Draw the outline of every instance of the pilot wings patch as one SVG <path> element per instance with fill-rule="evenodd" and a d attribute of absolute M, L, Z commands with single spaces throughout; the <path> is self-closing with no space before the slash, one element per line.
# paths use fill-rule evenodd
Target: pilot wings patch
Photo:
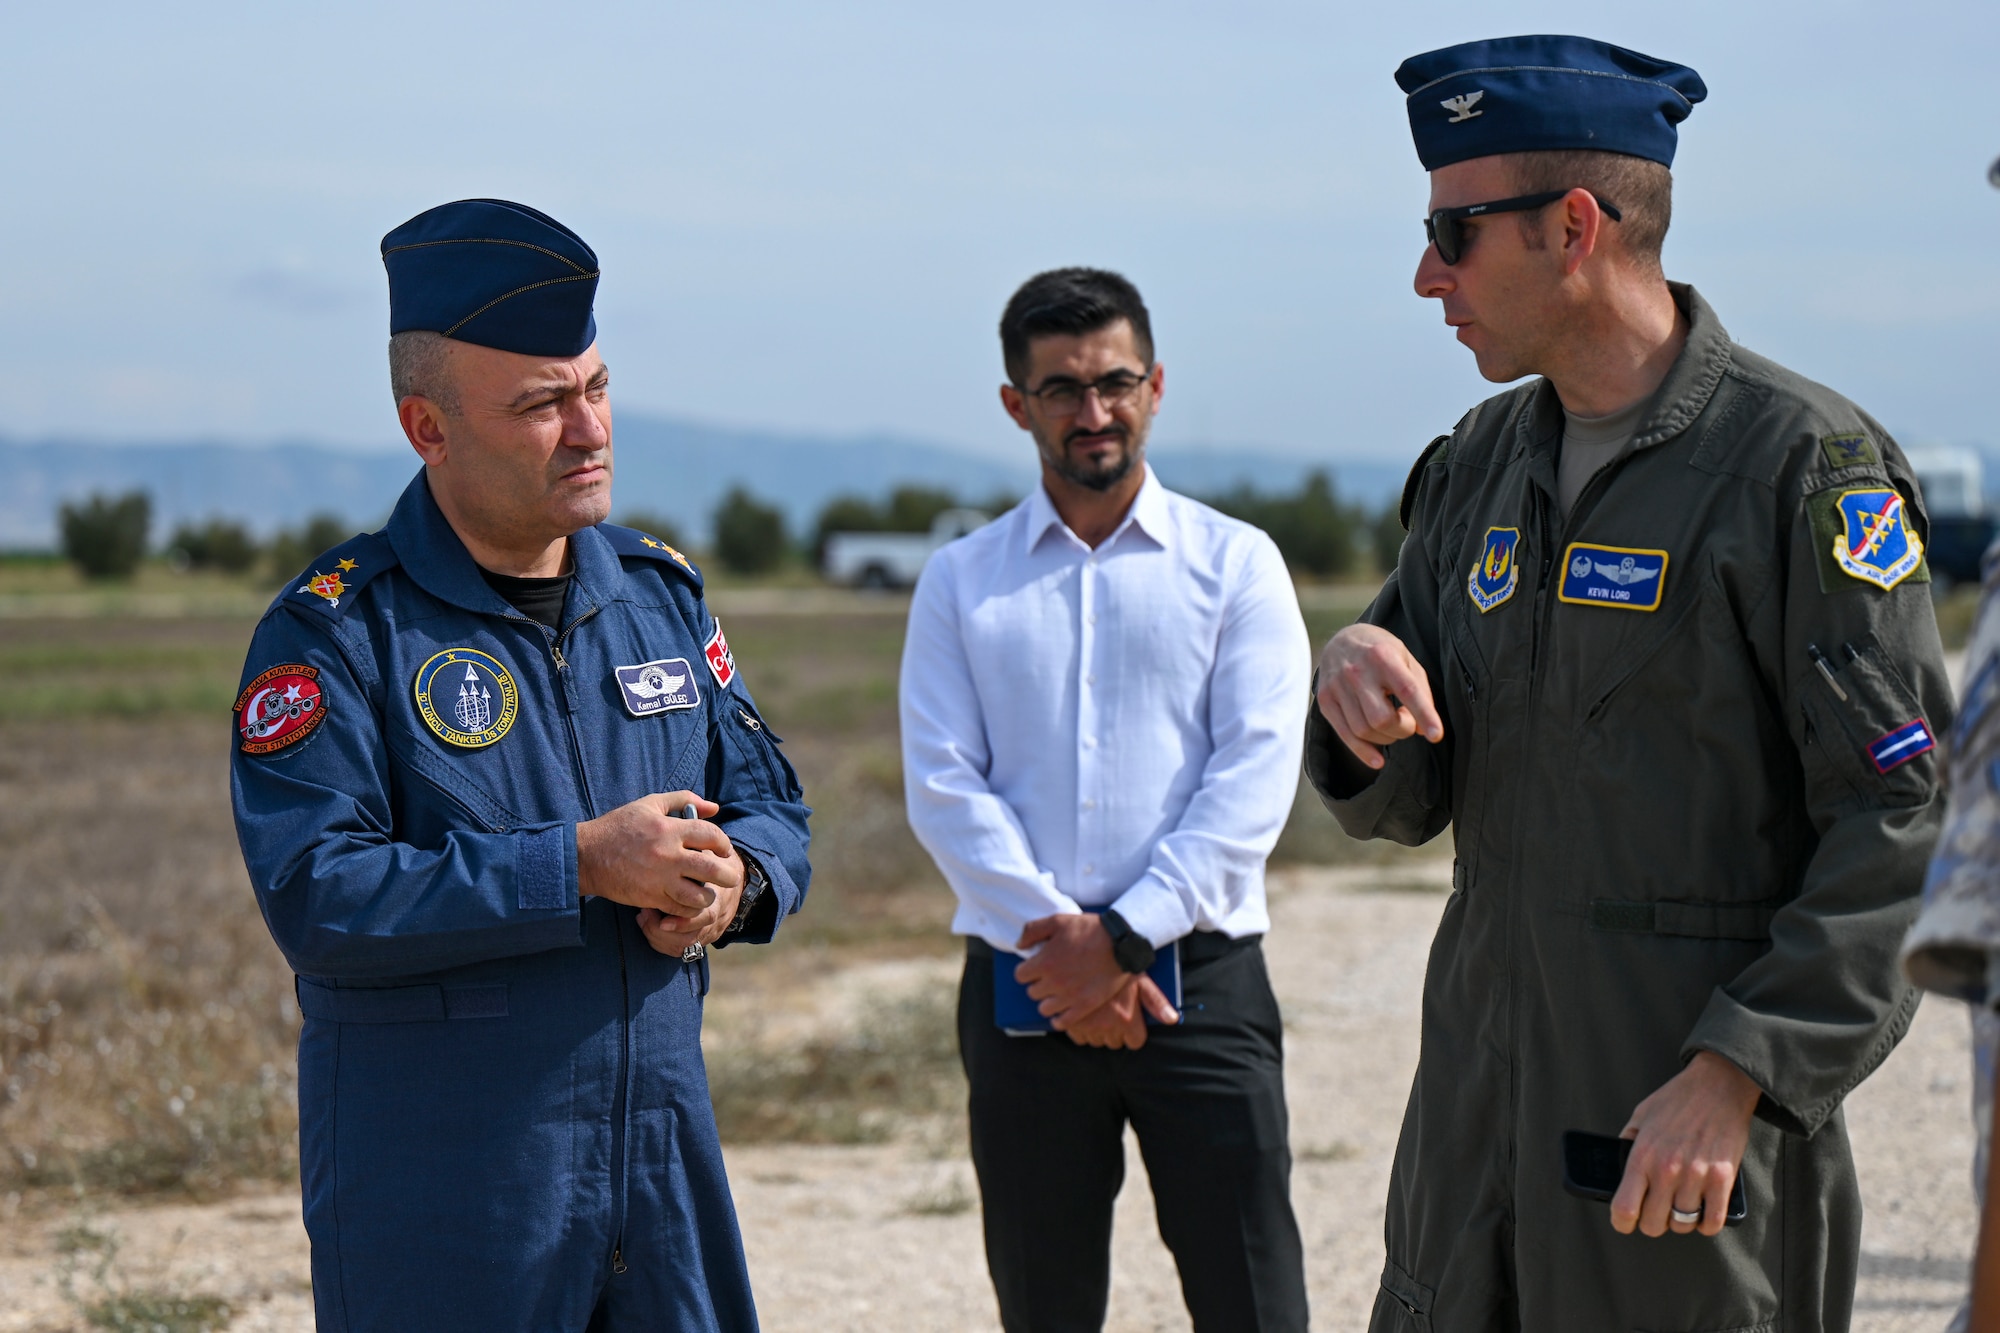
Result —
<path fill-rule="evenodd" d="M 1669 553 L 1663 550 L 1634 549 L 1573 543 L 1565 551 L 1562 581 L 1558 591 L 1559 600 L 1567 603 L 1655 612 L 1662 603 Z"/>
<path fill-rule="evenodd" d="M 692 709 L 699 706 L 702 698 L 688 659 L 674 658 L 615 668 L 615 675 L 626 711 L 633 717 L 645 717 L 664 712 Z"/>

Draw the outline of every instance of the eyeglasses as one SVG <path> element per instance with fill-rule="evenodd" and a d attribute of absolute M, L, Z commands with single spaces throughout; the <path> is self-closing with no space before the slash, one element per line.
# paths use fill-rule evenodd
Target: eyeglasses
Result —
<path fill-rule="evenodd" d="M 1454 265 L 1463 257 L 1467 236 L 1462 224 L 1467 219 L 1501 213 L 1530 211 L 1542 208 L 1565 197 L 1571 190 L 1564 189 L 1433 211 L 1425 220 L 1426 235 L 1446 265 Z M 1613 221 L 1622 221 L 1622 215 L 1618 208 L 1592 193 L 1603 213 Z"/>
<path fill-rule="evenodd" d="M 1132 400 L 1142 387 L 1150 383 L 1149 376 L 1120 371 L 1086 384 L 1067 377 L 1054 377 L 1034 389 L 1022 389 L 1023 394 L 1038 400 L 1049 414 L 1055 416 L 1071 416 L 1081 411 L 1086 393 L 1095 392 L 1105 410 L 1114 410 Z"/>

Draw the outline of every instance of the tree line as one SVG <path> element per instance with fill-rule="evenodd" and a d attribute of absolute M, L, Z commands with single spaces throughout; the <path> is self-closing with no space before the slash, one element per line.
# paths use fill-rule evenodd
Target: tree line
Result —
<path fill-rule="evenodd" d="M 1393 567 L 1404 536 L 1396 500 L 1376 509 L 1342 498 L 1329 471 L 1314 470 L 1291 492 L 1262 492 L 1244 483 L 1228 492 L 1199 498 L 1224 513 L 1255 525 L 1269 534 L 1293 572 L 1323 578 L 1386 572 Z M 936 516 L 948 509 L 970 506 L 996 516 L 1017 502 L 1017 497 L 1001 495 L 970 503 L 943 489 L 904 485 L 880 501 L 853 494 L 839 495 L 822 507 L 810 533 L 794 538 L 779 507 L 760 500 L 742 486 L 732 489 L 715 512 L 713 556 L 725 569 L 744 574 L 768 573 L 793 560 L 821 563 L 828 537 L 835 532 L 928 532 Z"/>
<path fill-rule="evenodd" d="M 212 570 L 236 576 L 256 575 L 275 583 L 291 578 L 313 557 L 352 536 L 358 529 L 336 515 L 321 513 L 260 541 L 245 524 L 221 517 L 179 524 L 158 552 L 176 569 Z M 116 495 L 95 494 L 82 501 L 61 504 L 57 513 L 61 554 L 92 579 L 129 579 L 152 551 L 152 499 L 143 491 Z"/>
<path fill-rule="evenodd" d="M 733 573 L 759 576 L 796 563 L 819 567 L 829 535 L 838 532 L 927 532 L 940 512 L 966 506 L 996 515 L 1015 504 L 1018 497 L 1002 494 L 967 502 L 945 488 L 903 485 L 878 500 L 851 493 L 836 496 L 822 507 L 809 531 L 794 534 L 782 509 L 738 485 L 725 495 L 712 514 L 712 540 L 704 555 Z M 1330 473 L 1316 469 L 1292 492 L 1262 492 L 1246 484 L 1203 499 L 1214 508 L 1265 530 L 1295 573 L 1324 578 L 1385 571 L 1393 566 L 1403 535 L 1395 501 L 1377 510 L 1342 498 Z M 219 516 L 176 526 L 159 551 L 172 567 L 268 578 L 274 585 L 300 572 L 311 559 L 360 530 L 333 514 L 317 514 L 260 542 L 245 524 Z M 152 505 L 148 495 L 137 491 L 119 495 L 97 495 L 59 507 L 58 522 L 62 553 L 89 578 L 130 578 L 151 552 Z M 675 523 L 657 514 L 629 510 L 617 520 L 683 549 L 692 549 Z"/>

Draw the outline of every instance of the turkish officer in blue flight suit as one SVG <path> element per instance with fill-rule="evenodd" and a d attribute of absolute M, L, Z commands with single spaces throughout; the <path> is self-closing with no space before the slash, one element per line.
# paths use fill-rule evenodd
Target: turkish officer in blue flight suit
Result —
<path fill-rule="evenodd" d="M 301 1183 L 321 1330 L 754 1330 L 757 1322 L 698 1045 L 710 947 L 769 940 L 809 885 L 807 813 L 796 777 L 753 703 L 689 561 L 658 538 L 608 524 L 613 460 L 606 369 L 595 348 L 596 255 L 573 232 L 534 210 L 500 200 L 467 200 L 430 209 L 383 239 L 391 296 L 391 373 L 403 430 L 424 462 L 383 529 L 329 550 L 284 589 L 255 632 L 236 708 L 232 790 L 241 845 L 265 921 L 299 978 Z"/>

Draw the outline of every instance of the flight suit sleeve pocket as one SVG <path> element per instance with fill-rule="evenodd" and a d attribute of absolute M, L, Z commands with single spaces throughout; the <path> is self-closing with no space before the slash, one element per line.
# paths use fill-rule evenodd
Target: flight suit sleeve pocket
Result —
<path fill-rule="evenodd" d="M 1864 804 L 1920 804 L 1929 799 L 1937 780 L 1936 735 L 1912 689 L 1885 654 L 1874 633 L 1841 643 L 1806 648 L 1810 663 L 1797 678 L 1794 691 L 1802 703 L 1805 726 L 1805 764 L 1809 781 L 1822 790 L 1830 779 L 1847 789 Z"/>
<path fill-rule="evenodd" d="M 769 797 L 784 801 L 798 801 L 803 795 L 796 773 L 779 747 L 779 738 L 769 729 L 747 696 L 724 696 L 721 726 L 725 735 L 732 737 L 732 747 L 746 769 Z"/>
<path fill-rule="evenodd" d="M 1408 1333 L 1432 1333 L 1431 1309 L 1435 1296 L 1433 1289 L 1417 1281 L 1392 1260 L 1385 1260 L 1380 1282 L 1382 1297 L 1377 1306 L 1378 1315 L 1386 1313 L 1398 1320 L 1392 1325 L 1378 1318 L 1370 1326 L 1376 1329 L 1393 1328 Z"/>

